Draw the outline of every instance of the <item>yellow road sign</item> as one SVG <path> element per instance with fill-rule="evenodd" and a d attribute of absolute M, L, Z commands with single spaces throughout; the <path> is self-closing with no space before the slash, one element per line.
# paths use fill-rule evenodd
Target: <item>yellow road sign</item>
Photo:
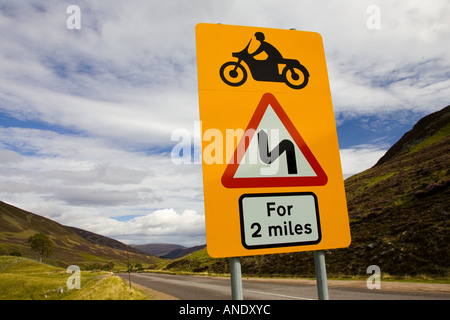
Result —
<path fill-rule="evenodd" d="M 322 38 L 318 33 L 289 30 L 209 24 L 197 24 L 196 29 L 198 81 L 202 140 L 203 178 L 207 243 L 208 253 L 213 257 L 227 257 L 329 249 L 349 246 L 351 240 L 343 179 L 339 154 L 339 150 Z"/>

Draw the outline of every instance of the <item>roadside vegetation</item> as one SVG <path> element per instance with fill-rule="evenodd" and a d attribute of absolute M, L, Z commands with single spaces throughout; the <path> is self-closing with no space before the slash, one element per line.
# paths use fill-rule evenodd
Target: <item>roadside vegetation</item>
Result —
<path fill-rule="evenodd" d="M 130 289 L 128 283 L 119 277 L 106 272 L 98 271 L 81 271 L 80 276 L 80 289 L 73 288 L 70 291 L 67 286 L 67 280 L 71 275 L 65 269 L 44 264 L 27 258 L 10 256 L 0 256 L 0 300 L 144 300 L 152 298 L 146 292 L 133 288 Z"/>

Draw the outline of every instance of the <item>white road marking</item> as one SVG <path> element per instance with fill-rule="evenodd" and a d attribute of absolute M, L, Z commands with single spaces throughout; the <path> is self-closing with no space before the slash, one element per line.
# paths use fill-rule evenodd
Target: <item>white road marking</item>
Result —
<path fill-rule="evenodd" d="M 259 294 L 268 295 L 279 296 L 279 297 L 295 299 L 302 300 L 315 300 L 313 299 L 301 297 L 292 296 L 280 294 L 270 293 L 257 291 L 249 290 L 245 290 L 244 288 L 244 292 L 250 292 Z"/>

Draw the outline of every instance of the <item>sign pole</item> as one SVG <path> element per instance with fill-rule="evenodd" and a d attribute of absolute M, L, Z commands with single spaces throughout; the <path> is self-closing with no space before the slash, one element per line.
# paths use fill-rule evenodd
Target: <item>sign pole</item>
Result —
<path fill-rule="evenodd" d="M 230 260 L 230 272 L 231 282 L 232 300 L 243 300 L 242 280 L 241 271 L 241 262 L 240 257 L 231 257 Z"/>
<path fill-rule="evenodd" d="M 325 260 L 325 255 L 323 250 L 317 250 L 319 251 L 314 251 L 314 257 L 316 276 L 318 295 L 319 300 L 329 300 L 327 281 L 326 269 Z"/>
<path fill-rule="evenodd" d="M 131 289 L 131 274 L 130 276 L 131 268 L 129 254 L 128 246 L 127 244 L 127 249 L 128 265 L 129 281 L 130 291 Z"/>

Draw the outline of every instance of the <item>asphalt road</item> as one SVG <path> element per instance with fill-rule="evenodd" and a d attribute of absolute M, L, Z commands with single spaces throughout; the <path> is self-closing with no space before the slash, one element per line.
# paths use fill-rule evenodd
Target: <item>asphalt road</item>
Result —
<path fill-rule="evenodd" d="M 201 276 L 160 274 L 154 273 L 133 273 L 131 276 L 131 281 L 138 284 L 169 295 L 182 300 L 231 300 L 231 294 L 230 279 Z M 244 300 L 317 300 L 317 287 L 312 283 L 299 283 L 298 281 L 274 280 L 249 280 L 243 279 L 243 292 Z M 383 290 L 383 283 L 381 290 L 372 289 L 329 285 L 329 296 L 330 300 L 442 300 L 450 300 L 450 294 L 446 293 L 423 292 L 419 290 L 413 292 L 405 291 L 403 288 L 401 291 Z M 128 274 L 117 274 L 121 277 L 128 280 Z"/>

